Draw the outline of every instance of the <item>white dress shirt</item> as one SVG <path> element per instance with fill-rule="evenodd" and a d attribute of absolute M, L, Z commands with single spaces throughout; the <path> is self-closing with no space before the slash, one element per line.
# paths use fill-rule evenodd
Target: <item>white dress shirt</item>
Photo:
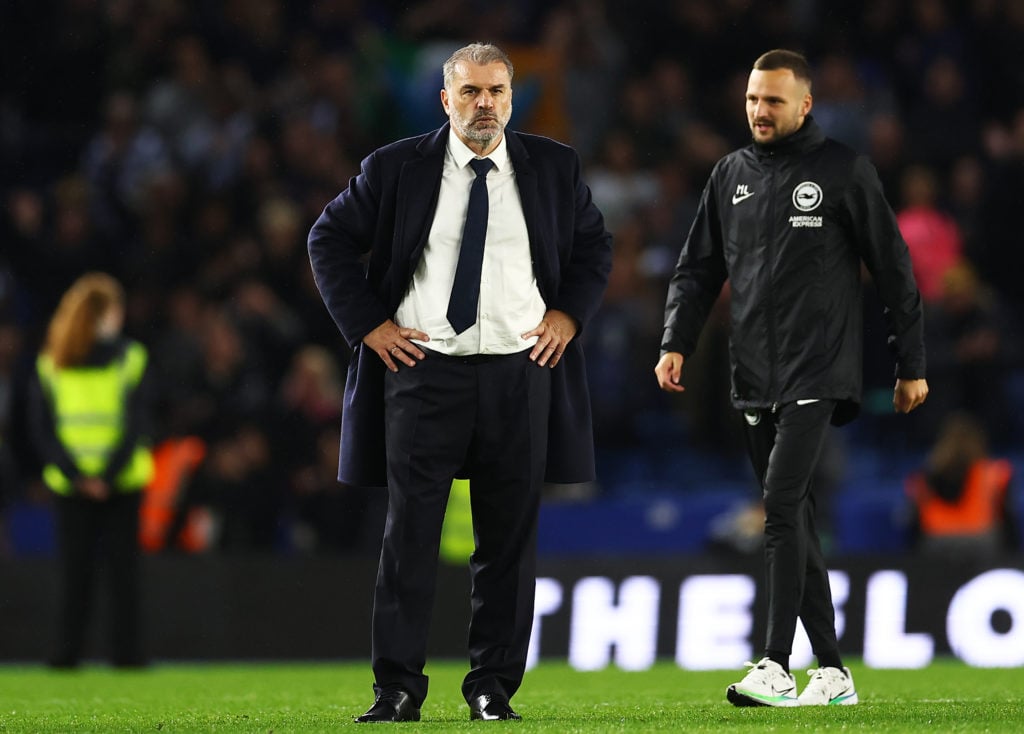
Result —
<path fill-rule="evenodd" d="M 536 282 L 523 210 L 504 134 L 496 149 L 488 156 L 494 164 L 486 179 L 489 203 L 477 322 L 458 336 L 447 320 L 446 314 L 457 265 L 470 190 L 476 175 L 468 163 L 477 155 L 453 133 L 449 133 L 437 207 L 425 247 L 409 287 L 396 312 L 395 321 L 399 326 L 419 329 L 429 335 L 431 341 L 418 343 L 435 351 L 452 355 L 485 354 L 509 354 L 527 349 L 536 342 L 536 336 L 524 341 L 521 335 L 537 326 L 547 311 Z"/>

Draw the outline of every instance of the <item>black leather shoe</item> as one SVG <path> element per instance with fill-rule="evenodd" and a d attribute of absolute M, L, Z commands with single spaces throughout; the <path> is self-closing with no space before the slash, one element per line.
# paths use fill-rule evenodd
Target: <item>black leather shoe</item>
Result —
<path fill-rule="evenodd" d="M 521 720 L 521 716 L 513 710 L 507 700 L 495 697 L 490 694 L 484 694 L 475 698 L 469 703 L 470 707 L 471 720 Z"/>
<path fill-rule="evenodd" d="M 365 713 L 355 719 L 356 723 L 397 722 L 420 721 L 420 708 L 416 706 L 410 694 L 403 689 L 389 689 L 381 692 L 377 695 L 374 705 Z"/>

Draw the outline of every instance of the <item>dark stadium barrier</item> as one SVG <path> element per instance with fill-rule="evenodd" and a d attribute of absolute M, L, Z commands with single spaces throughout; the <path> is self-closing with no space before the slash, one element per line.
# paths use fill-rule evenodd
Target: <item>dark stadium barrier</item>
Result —
<path fill-rule="evenodd" d="M 764 628 L 761 562 L 694 556 L 642 558 L 579 557 L 541 562 L 531 664 L 543 659 L 566 660 L 579 669 L 645 669 L 656 659 L 669 659 L 686 669 L 735 668 L 758 654 Z M 310 558 L 242 555 L 170 556 L 146 557 L 146 632 L 154 660 L 203 660 L 368 659 L 370 610 L 376 563 L 370 558 Z M 1024 665 L 1024 573 L 1020 556 L 992 563 L 877 557 L 836 560 L 830 566 L 842 650 L 873 667 L 911 668 L 924 666 L 937 656 L 953 655 L 977 667 Z M 55 564 L 50 558 L 0 560 L 0 662 L 32 662 L 46 659 L 55 622 Z M 469 587 L 466 569 L 445 565 L 441 568 L 429 653 L 434 658 L 464 658 Z M 101 602 L 91 628 L 90 657 L 101 659 L 106 646 L 106 610 Z M 810 650 L 801 635 L 794 649 L 794 667 L 810 662 Z"/>

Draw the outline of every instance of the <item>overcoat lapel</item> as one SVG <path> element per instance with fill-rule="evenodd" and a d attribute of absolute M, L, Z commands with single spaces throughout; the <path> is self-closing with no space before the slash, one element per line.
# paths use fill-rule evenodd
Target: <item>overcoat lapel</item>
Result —
<path fill-rule="evenodd" d="M 535 274 L 541 294 L 545 301 L 550 303 L 554 295 L 551 290 L 556 268 L 552 260 L 552 253 L 556 250 L 547 243 L 547 231 L 543 225 L 537 173 L 526 150 L 515 133 L 506 131 L 508 152 L 514 169 L 528 235 Z"/>
<path fill-rule="evenodd" d="M 397 309 L 398 302 L 403 296 L 424 249 L 432 223 L 438 199 L 449 127 L 446 123 L 437 132 L 423 140 L 416 150 L 421 156 L 404 163 L 400 172 L 396 202 L 396 225 L 394 234 L 392 264 L 394 274 L 392 297 L 397 300 L 390 306 Z"/>

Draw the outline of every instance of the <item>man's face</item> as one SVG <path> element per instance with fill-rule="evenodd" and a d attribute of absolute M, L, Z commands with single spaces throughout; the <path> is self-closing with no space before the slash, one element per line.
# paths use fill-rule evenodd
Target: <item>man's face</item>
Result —
<path fill-rule="evenodd" d="M 778 141 L 799 129 L 811 108 L 812 100 L 808 83 L 796 78 L 790 69 L 780 69 L 770 71 L 754 70 L 750 73 L 746 94 L 746 113 L 754 141 L 761 143 L 770 143 Z"/>
<path fill-rule="evenodd" d="M 441 102 L 456 134 L 466 145 L 481 155 L 489 153 L 497 144 L 510 117 L 512 108 L 512 96 L 511 81 L 505 64 L 499 61 L 484 65 L 475 64 L 467 60 L 455 63 L 452 86 L 441 90 Z"/>

